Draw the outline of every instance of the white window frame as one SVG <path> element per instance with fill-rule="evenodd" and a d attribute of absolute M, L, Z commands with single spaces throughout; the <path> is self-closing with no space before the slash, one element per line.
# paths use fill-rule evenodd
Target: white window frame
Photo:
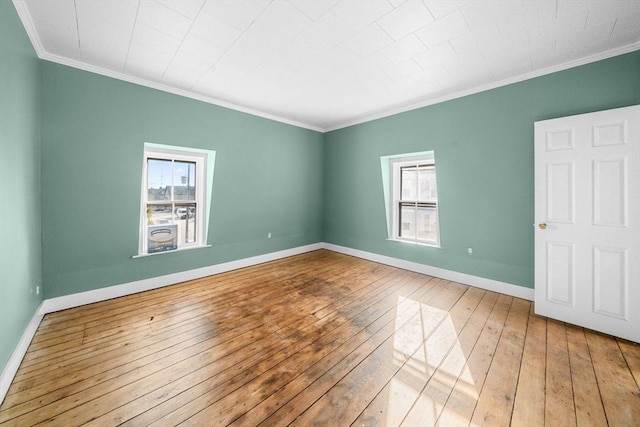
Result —
<path fill-rule="evenodd" d="M 389 160 L 390 184 L 391 192 L 389 212 L 390 216 L 391 232 L 390 240 L 393 240 L 435 247 L 440 247 L 439 207 L 437 193 L 436 189 L 435 211 L 436 213 L 436 240 L 419 239 L 418 237 L 412 238 L 405 237 L 400 235 L 400 217 L 401 203 L 406 202 L 401 199 L 401 169 L 407 167 L 430 166 L 436 168 L 434 151 L 431 151 L 421 155 L 394 156 Z M 436 174 L 436 183 L 437 181 L 437 172 Z"/>
<path fill-rule="evenodd" d="M 202 247 L 209 247 L 206 243 L 207 231 L 207 196 L 211 194 L 207 190 L 207 166 L 208 156 L 206 151 L 200 150 L 191 150 L 187 148 L 168 146 L 163 146 L 156 144 L 145 144 L 143 159 L 143 169 L 141 191 L 139 241 L 138 256 L 146 256 L 155 255 Z M 194 242 L 184 243 L 178 242 L 178 249 L 162 252 L 148 253 L 147 240 L 147 224 L 148 184 L 148 159 L 158 159 L 176 161 L 194 162 L 196 166 L 195 181 L 196 179 L 195 201 L 185 200 L 184 203 L 195 202 L 196 230 Z M 172 176 L 170 183 L 174 182 Z"/>

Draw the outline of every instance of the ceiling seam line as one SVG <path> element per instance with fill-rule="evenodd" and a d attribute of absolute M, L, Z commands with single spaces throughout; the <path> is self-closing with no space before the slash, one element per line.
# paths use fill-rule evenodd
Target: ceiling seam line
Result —
<path fill-rule="evenodd" d="M 140 6 L 140 0 L 138 0 L 138 2 L 136 8 L 136 13 L 134 18 L 133 27 L 129 41 L 127 52 L 123 66 L 122 71 L 122 73 L 125 73 L 125 71 L 128 65 L 128 61 L 131 49 L 131 47 L 137 24 L 137 22 Z"/>
<path fill-rule="evenodd" d="M 82 48 L 80 38 L 79 23 L 77 7 L 77 3 L 76 0 L 74 0 L 74 6 L 75 20 L 76 26 L 77 40 L 78 48 L 80 52 L 82 58 Z"/>

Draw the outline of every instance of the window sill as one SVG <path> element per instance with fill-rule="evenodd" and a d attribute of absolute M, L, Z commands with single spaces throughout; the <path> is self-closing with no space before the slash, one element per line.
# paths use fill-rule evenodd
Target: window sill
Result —
<path fill-rule="evenodd" d="M 422 246 L 441 249 L 440 248 L 442 247 L 439 245 L 433 244 L 414 241 L 398 239 L 390 238 L 385 239 L 388 241 L 396 242 L 413 245 Z"/>
<path fill-rule="evenodd" d="M 153 256 L 166 254 L 180 252 L 188 251 L 197 249 L 208 248 L 212 246 L 210 245 L 201 245 L 199 246 L 193 246 L 179 249 L 160 252 L 139 254 L 132 256 L 133 259 Z"/>

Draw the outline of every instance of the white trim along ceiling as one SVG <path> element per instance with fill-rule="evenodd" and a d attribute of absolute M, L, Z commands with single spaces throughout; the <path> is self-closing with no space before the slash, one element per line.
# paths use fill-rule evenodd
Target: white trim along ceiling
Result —
<path fill-rule="evenodd" d="M 640 49 L 640 0 L 229 0 L 12 0 L 39 58 L 314 130 L 329 131 L 599 60 Z"/>

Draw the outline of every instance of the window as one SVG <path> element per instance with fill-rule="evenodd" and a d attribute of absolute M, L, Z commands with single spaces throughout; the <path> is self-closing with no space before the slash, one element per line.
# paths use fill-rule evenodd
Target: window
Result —
<path fill-rule="evenodd" d="M 208 217 L 207 200 L 207 190 L 208 162 L 212 162 L 211 153 L 204 150 L 189 150 L 179 147 L 163 146 L 155 144 L 145 144 L 143 167 L 140 226 L 139 255 L 206 246 L 206 218 Z"/>
<path fill-rule="evenodd" d="M 392 234 L 390 239 L 439 246 L 438 204 L 435 161 L 433 151 L 419 156 L 411 155 L 390 158 L 390 175 L 391 198 L 390 217 Z"/>

